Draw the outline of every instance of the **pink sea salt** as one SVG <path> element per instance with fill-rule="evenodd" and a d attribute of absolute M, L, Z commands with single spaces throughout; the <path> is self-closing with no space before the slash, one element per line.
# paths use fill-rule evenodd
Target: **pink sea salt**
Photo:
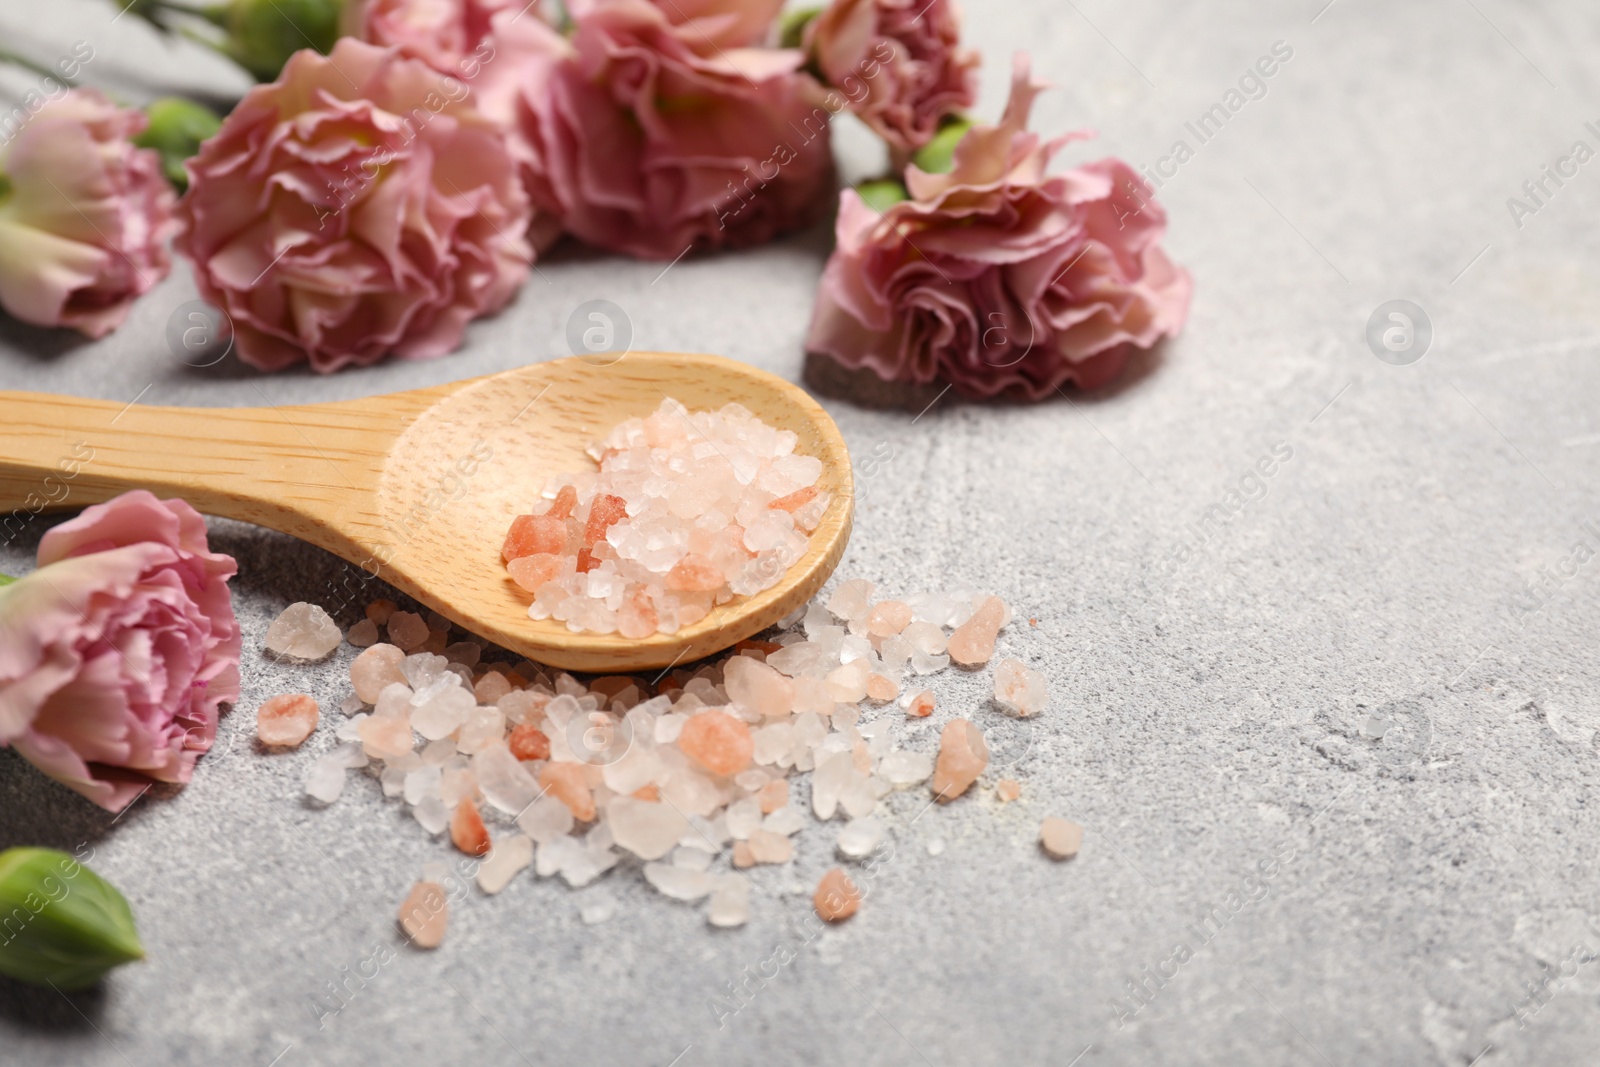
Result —
<path fill-rule="evenodd" d="M 400 666 L 405 661 L 405 651 L 391 644 L 381 643 L 370 647 L 357 656 L 351 663 L 350 672 L 351 681 L 357 696 L 366 704 L 376 704 L 379 695 L 387 685 L 407 682 Z"/>
<path fill-rule="evenodd" d="M 1003 623 L 1006 609 L 1004 602 L 997 596 L 986 597 L 969 619 L 955 630 L 949 637 L 947 650 L 951 660 L 960 666 L 968 668 L 980 667 L 988 662 L 993 653 L 999 629 Z"/>
<path fill-rule="evenodd" d="M 283 694 L 269 698 L 257 709 L 257 735 L 262 744 L 275 747 L 298 747 L 314 731 L 319 720 L 319 710 L 316 700 L 305 694 Z"/>
<path fill-rule="evenodd" d="M 982 733 L 969 721 L 963 718 L 956 718 L 947 723 L 941 732 L 940 745 L 932 781 L 933 792 L 939 801 L 948 802 L 963 794 L 976 780 L 988 764 L 989 751 Z"/>

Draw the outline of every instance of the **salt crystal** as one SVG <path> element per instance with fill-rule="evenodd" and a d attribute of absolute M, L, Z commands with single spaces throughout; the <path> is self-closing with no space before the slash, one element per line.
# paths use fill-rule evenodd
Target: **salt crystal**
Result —
<path fill-rule="evenodd" d="M 447 762 L 456 752 L 454 741 L 444 738 L 430 742 L 424 747 L 421 753 L 422 762 L 426 765 L 441 766 Z"/>
<path fill-rule="evenodd" d="M 358 696 L 352 694 L 340 703 L 340 711 L 347 716 L 353 716 L 363 711 L 366 705 Z"/>
<path fill-rule="evenodd" d="M 942 839 L 936 838 L 928 841 L 926 848 L 927 853 L 931 856 L 937 857 L 945 852 L 946 844 Z"/>
<path fill-rule="evenodd" d="M 477 873 L 477 883 L 484 892 L 492 895 L 501 892 L 516 874 L 528 866 L 533 860 L 533 842 L 525 835 L 519 833 L 510 835 L 494 843 L 490 852 L 479 866 Z"/>
<path fill-rule="evenodd" d="M 511 753 L 508 747 L 502 742 L 487 746 L 472 756 L 472 767 L 484 797 L 490 804 L 507 814 L 514 816 L 523 811 L 541 792 L 531 773 Z"/>
<path fill-rule="evenodd" d="M 436 835 L 444 831 L 450 820 L 450 810 L 442 799 L 436 796 L 430 796 L 422 799 L 412 810 L 413 817 L 428 834 Z"/>
<path fill-rule="evenodd" d="M 1041 673 L 1033 670 L 1014 658 L 1004 658 L 996 667 L 994 681 L 994 700 L 1008 713 L 1022 717 L 1034 715 L 1043 710 L 1048 700 L 1047 682 Z"/>
<path fill-rule="evenodd" d="M 862 858 L 873 852 L 884 839 L 887 827 L 876 817 L 871 815 L 849 821 L 841 830 L 837 842 L 838 850 L 847 857 Z"/>
<path fill-rule="evenodd" d="M 617 845 L 646 860 L 660 859 L 673 849 L 689 827 L 685 817 L 669 803 L 644 801 L 630 796 L 617 796 L 612 799 L 607 808 L 607 818 Z"/>
<path fill-rule="evenodd" d="M 949 666 L 950 660 L 949 655 L 933 655 L 924 653 L 919 650 L 913 650 L 910 662 L 911 667 L 914 672 L 921 675 L 936 673 Z"/>
<path fill-rule="evenodd" d="M 833 755 L 818 764 L 812 775 L 812 788 L 813 810 L 818 819 L 831 819 L 837 809 L 840 797 L 856 776 L 853 760 L 850 752 L 842 752 Z"/>
<path fill-rule="evenodd" d="M 874 584 L 863 579 L 853 579 L 843 582 L 829 599 L 826 605 L 827 609 L 840 619 L 848 620 L 865 619 L 870 609 L 870 598 L 875 588 Z"/>
<path fill-rule="evenodd" d="M 754 863 L 781 864 L 789 862 L 793 858 L 794 846 L 791 838 L 763 829 L 757 829 L 750 835 L 748 844 Z"/>
<path fill-rule="evenodd" d="M 934 771 L 932 786 L 937 800 L 947 802 L 958 797 L 970 787 L 987 765 L 989 757 L 988 746 L 981 732 L 965 718 L 955 718 L 947 723 L 941 733 L 940 747 Z"/>
<path fill-rule="evenodd" d="M 297 602 L 288 606 L 269 626 L 265 641 L 266 651 L 278 659 L 293 663 L 309 663 L 318 661 L 329 655 L 343 639 L 342 633 L 326 611 L 320 607 L 306 602 Z"/>
<path fill-rule="evenodd" d="M 712 926 L 731 927 L 742 925 L 748 921 L 750 912 L 750 883 L 744 876 L 732 873 L 716 875 L 711 895 L 708 910 L 708 920 Z"/>
<path fill-rule="evenodd" d="M 387 625 L 387 633 L 390 641 L 399 648 L 408 652 L 421 646 L 429 637 L 431 631 L 422 617 L 414 612 L 397 611 L 391 616 Z"/>
<path fill-rule="evenodd" d="M 996 784 L 996 794 L 1001 803 L 1007 803 L 1017 800 L 1021 794 L 1021 784 L 1015 780 L 1010 778 L 1003 778 Z"/>
<path fill-rule="evenodd" d="M 707 872 L 689 870 L 662 863 L 647 863 L 644 867 L 645 878 L 662 894 L 671 898 L 686 901 L 697 900 L 712 892 L 717 878 Z"/>
<path fill-rule="evenodd" d="M 763 815 L 758 801 L 753 797 L 747 797 L 730 804 L 724 814 L 728 830 L 735 840 L 745 840 L 761 826 Z"/>
<path fill-rule="evenodd" d="M 776 763 L 794 744 L 794 725 L 788 722 L 775 722 L 760 728 L 752 734 L 752 757 L 757 764 L 768 765 Z"/>
<path fill-rule="evenodd" d="M 473 691 L 477 703 L 484 705 L 497 704 L 504 697 L 512 692 L 511 684 L 504 675 L 496 671 L 490 671 L 474 684 Z"/>
<path fill-rule="evenodd" d="M 492 743 L 500 741 L 506 736 L 505 716 L 495 707 L 473 707 L 467 713 L 458 735 L 457 748 L 461 753 L 471 755 Z M 465 690 L 455 690 L 465 695 Z"/>
<path fill-rule="evenodd" d="M 873 785 L 873 780 L 857 771 L 849 785 L 841 794 L 839 800 L 840 806 L 850 818 L 858 818 L 869 815 L 876 809 L 879 794 Z"/>
<path fill-rule="evenodd" d="M 441 772 L 437 765 L 426 765 L 406 772 L 403 781 L 403 796 L 406 803 L 414 806 L 427 797 L 440 795 Z"/>
<path fill-rule="evenodd" d="M 357 696 L 366 704 L 374 704 L 385 686 L 406 681 L 400 669 L 406 654 L 394 645 L 378 644 L 365 650 L 353 660 L 350 669 L 350 677 Z"/>
<path fill-rule="evenodd" d="M 761 829 L 769 832 L 786 836 L 791 836 L 796 833 L 806 825 L 805 819 L 798 808 L 790 806 L 779 809 L 766 817 L 762 822 Z"/>
<path fill-rule="evenodd" d="M 414 739 L 408 716 L 403 711 L 396 714 L 377 713 L 363 720 L 358 728 L 364 749 L 369 757 L 389 761 L 413 751 Z"/>
<path fill-rule="evenodd" d="M 376 625 L 381 626 L 386 624 L 399 607 L 391 600 L 385 599 L 379 599 L 368 604 L 365 610 L 365 617 Z"/>
<path fill-rule="evenodd" d="M 538 782 L 542 789 L 566 804 L 579 821 L 588 822 L 596 818 L 596 807 L 586 768 L 584 764 L 552 761 L 540 768 Z"/>
<path fill-rule="evenodd" d="M 1052 816 L 1042 819 L 1040 827 L 1040 844 L 1049 856 L 1055 859 L 1067 859 L 1076 855 L 1081 845 L 1084 830 L 1080 825 L 1062 818 Z"/>
<path fill-rule="evenodd" d="M 760 788 L 757 797 L 762 813 L 771 813 L 787 806 L 789 801 L 789 783 L 781 778 L 767 783 Z"/>
<path fill-rule="evenodd" d="M 491 846 L 489 833 L 476 806 L 470 798 L 463 798 L 458 803 L 451 818 L 450 827 L 451 839 L 456 848 L 469 855 L 482 856 L 490 852 Z"/>
<path fill-rule="evenodd" d="M 423 651 L 407 655 L 401 666 L 401 671 L 409 685 L 415 690 L 422 691 L 442 677 L 449 663 L 444 657 Z"/>
<path fill-rule="evenodd" d="M 748 766 L 752 758 L 754 744 L 749 728 L 743 723 L 722 711 L 706 710 L 692 717 L 684 724 L 677 742 L 678 748 L 701 766 L 717 775 L 729 777 Z"/>
<path fill-rule="evenodd" d="M 825 679 L 831 696 L 838 703 L 853 704 L 865 698 L 867 694 L 867 680 L 870 674 L 870 665 L 866 659 L 858 659 L 850 663 L 842 665 L 829 673 Z"/>
<path fill-rule="evenodd" d="M 329 755 L 324 755 L 313 762 L 305 780 L 305 791 L 311 798 L 325 804 L 332 804 L 340 797 L 345 784 L 346 768 L 340 760 Z"/>
<path fill-rule="evenodd" d="M 464 641 L 447 645 L 443 653 L 444 657 L 451 662 L 461 664 L 470 668 L 475 666 L 479 663 L 483 650 L 483 646 L 474 641 Z"/>
<path fill-rule="evenodd" d="M 713 858 L 711 854 L 703 850 L 679 845 L 671 852 L 670 861 L 673 866 L 688 870 L 703 871 L 708 870 Z"/>
<path fill-rule="evenodd" d="M 907 716 L 921 718 L 930 716 L 935 706 L 935 696 L 931 690 L 923 689 L 910 699 L 907 709 Z"/>
<path fill-rule="evenodd" d="M 615 900 L 608 896 L 592 896 L 585 899 L 580 906 L 580 919 L 586 925 L 594 925 L 608 921 L 615 914 L 616 906 Z M 591 891 L 592 895 L 600 891 Z"/>
<path fill-rule="evenodd" d="M 993 653 L 997 634 L 1005 619 L 1006 605 L 998 596 L 985 597 L 968 620 L 961 624 L 950 637 L 947 645 L 950 658 L 958 665 L 969 669 L 979 667 L 987 663 Z"/>
<path fill-rule="evenodd" d="M 883 703 L 893 700 L 899 695 L 900 687 L 894 680 L 882 674 L 874 673 L 869 675 L 866 684 L 866 696 L 875 702 Z"/>
<path fill-rule="evenodd" d="M 862 900 L 862 892 L 841 868 L 832 868 L 823 875 L 813 896 L 813 904 L 817 915 L 828 922 L 838 922 L 846 920 L 858 911 Z"/>
<path fill-rule="evenodd" d="M 379 639 L 379 632 L 377 624 L 368 619 L 362 619 L 352 626 L 346 635 L 346 640 L 354 647 L 365 648 L 374 645 Z"/>
<path fill-rule="evenodd" d="M 792 681 L 768 665 L 748 656 L 735 656 L 725 665 L 725 683 L 729 700 L 745 709 L 765 717 L 780 717 L 788 715 L 794 706 L 794 686 Z"/>
<path fill-rule="evenodd" d="M 911 607 L 903 602 L 895 600 L 881 601 L 872 607 L 866 618 L 866 625 L 868 632 L 877 637 L 887 637 L 899 634 L 913 621 L 913 613 Z"/>
<path fill-rule="evenodd" d="M 348 769 L 361 769 L 367 767 L 370 761 L 359 743 L 345 743 L 337 746 L 323 757 L 337 763 Z"/>
<path fill-rule="evenodd" d="M 448 903 L 446 893 L 440 885 L 430 881 L 418 881 L 400 906 L 397 917 L 400 926 L 410 942 L 418 948 L 431 949 L 442 943 L 448 925 Z"/>
<path fill-rule="evenodd" d="M 936 655 L 944 653 L 947 648 L 947 638 L 942 628 L 938 625 L 922 621 L 916 621 L 908 625 L 900 635 L 910 644 L 913 650 L 922 652 L 926 655 Z"/>
<path fill-rule="evenodd" d="M 541 845 L 547 844 L 557 838 L 570 833 L 575 821 L 570 809 L 558 799 L 546 795 L 531 804 L 516 818 L 516 825 L 533 840 Z"/>
<path fill-rule="evenodd" d="M 933 758 L 923 753 L 901 750 L 896 750 L 884 756 L 879 771 L 890 784 L 897 786 L 906 786 L 918 784 L 926 780 L 933 772 Z"/>
<path fill-rule="evenodd" d="M 411 714 L 412 724 L 419 734 L 430 741 L 447 737 L 456 731 L 475 707 L 475 703 L 471 693 L 453 685 L 446 685 L 434 690 L 429 694 L 418 693 L 413 702 L 419 697 L 423 699 Z"/>
<path fill-rule="evenodd" d="M 278 747 L 298 747 L 314 730 L 319 720 L 319 710 L 316 700 L 305 694 L 282 694 L 265 700 L 257 710 L 257 736 L 263 745 Z"/>

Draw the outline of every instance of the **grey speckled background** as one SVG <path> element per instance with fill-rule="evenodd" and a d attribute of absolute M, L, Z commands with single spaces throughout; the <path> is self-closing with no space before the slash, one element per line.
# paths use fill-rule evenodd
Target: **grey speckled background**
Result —
<path fill-rule="evenodd" d="M 1581 137 L 1593 147 L 1600 15 L 1590 3 L 1468 0 L 1117 3 L 971 0 L 969 35 L 985 53 L 983 112 L 999 113 L 1011 49 L 1026 45 L 1060 88 L 1040 101 L 1038 128 L 1098 127 L 1092 151 L 1152 162 L 1277 39 L 1294 47 L 1293 61 L 1166 185 L 1173 251 L 1199 281 L 1190 328 L 1142 373 L 1109 394 L 1018 409 L 939 403 L 922 419 L 826 400 L 857 457 L 893 454 L 861 487 L 858 526 L 843 569 L 904 591 L 964 584 L 1000 591 L 1039 626 L 1011 631 L 1007 647 L 1048 671 L 1055 698 L 1017 765 L 1026 799 L 1007 809 L 973 798 L 909 824 L 917 796 L 893 802 L 895 851 L 857 919 L 812 941 L 719 1030 L 711 999 L 786 944 L 807 903 L 788 891 L 830 864 L 833 829 L 804 831 L 794 867 L 757 871 L 754 921 L 736 932 L 708 930 L 700 911 L 659 897 L 628 869 L 581 893 L 525 875 L 501 896 L 457 907 L 445 949 L 401 954 L 320 1030 L 308 996 L 395 938 L 389 917 L 425 858 L 448 855 L 361 780 L 328 812 L 303 806 L 298 783 L 328 726 L 299 754 L 261 757 L 244 741 L 255 702 L 292 686 L 337 700 L 349 651 L 312 670 L 269 667 L 257 651 L 265 624 L 284 603 L 319 592 L 340 564 L 279 534 L 217 522 L 214 542 L 240 558 L 237 603 L 247 631 L 244 701 L 187 791 L 145 798 L 118 823 L 0 754 L 0 844 L 94 845 L 97 865 L 133 900 L 152 959 L 73 1001 L 0 984 L 0 1044 L 6 1064 L 930 1064 L 1555 1064 L 1592 1062 L 1600 1033 L 1600 966 L 1576 963 L 1600 944 L 1597 604 L 1591 562 L 1525 613 L 1517 599 L 1600 523 L 1600 367 L 1600 162 L 1591 162 L 1517 229 L 1505 201 Z M 821 229 L 751 253 L 657 266 L 566 250 L 457 356 L 318 378 L 183 367 L 162 341 L 166 316 L 194 292 L 182 266 L 108 341 L 90 345 L 0 322 L 0 385 L 128 400 L 223 405 L 349 397 L 464 377 L 561 354 L 567 314 L 601 296 L 627 309 L 639 347 L 719 351 L 793 378 L 828 235 Z M 160 46 L 92 0 L 5 2 L 0 39 L 46 56 L 82 37 L 98 46 L 89 75 L 126 93 L 234 84 L 218 62 Z M 1397 296 L 1421 302 L 1437 328 L 1432 351 L 1408 368 L 1379 363 L 1361 341 L 1367 315 Z M 1171 576 L 1159 570 L 1196 521 L 1280 441 L 1294 450 L 1269 487 Z M 1052 866 L 1035 853 L 1033 825 L 1044 812 L 1067 813 L 1090 828 L 1079 860 Z M 1133 1014 L 1125 984 L 1164 967 L 1181 939 L 1192 956 Z M 974 708 L 985 678 L 940 677 L 945 707 Z M 577 906 L 595 892 L 618 901 L 610 923 L 582 926 Z M 858 131 L 840 130 L 841 151 L 856 174 L 875 163 Z M 26 567 L 42 523 L 0 554 Z M 1189 927 L 1220 906 L 1230 918 L 1204 942 Z M 1393 727 L 1377 744 L 1358 731 L 1373 709 Z"/>

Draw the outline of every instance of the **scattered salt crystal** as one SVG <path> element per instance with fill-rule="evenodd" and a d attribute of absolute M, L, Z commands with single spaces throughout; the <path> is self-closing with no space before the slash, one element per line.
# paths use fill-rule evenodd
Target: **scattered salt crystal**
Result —
<path fill-rule="evenodd" d="M 436 796 L 427 796 L 412 808 L 413 817 L 428 834 L 436 835 L 444 831 L 449 823 L 450 811 L 444 800 Z"/>
<path fill-rule="evenodd" d="M 555 797 L 545 796 L 530 804 L 516 819 L 517 826 L 538 844 L 544 845 L 571 832 L 575 821 L 569 808 Z"/>
<path fill-rule="evenodd" d="M 431 631 L 421 616 L 412 612 L 397 611 L 391 616 L 387 625 L 387 633 L 390 641 L 399 648 L 408 652 L 421 646 L 428 638 Z"/>
<path fill-rule="evenodd" d="M 385 625 L 399 607 L 393 601 L 386 599 L 379 599 L 368 604 L 365 610 L 365 617 L 379 626 Z"/>
<path fill-rule="evenodd" d="M 400 926 L 410 942 L 418 948 L 431 949 L 442 943 L 448 925 L 448 900 L 443 887 L 431 881 L 418 881 L 400 906 L 397 917 Z"/>
<path fill-rule="evenodd" d="M 305 788 L 307 795 L 324 804 L 332 804 L 340 797 L 345 784 L 346 766 L 337 758 L 329 754 L 320 757 L 313 762 L 305 781 Z"/>
<path fill-rule="evenodd" d="M 673 866 L 684 869 L 699 871 L 704 871 L 708 870 L 712 861 L 712 855 L 704 850 L 679 845 L 671 852 L 670 861 Z"/>
<path fill-rule="evenodd" d="M 1080 825 L 1062 818 L 1052 816 L 1043 819 L 1040 826 L 1040 844 L 1049 856 L 1055 859 L 1069 859 L 1077 854 L 1082 843 L 1083 829 Z"/>
<path fill-rule="evenodd" d="M 353 647 L 364 648 L 369 647 L 377 643 L 380 637 L 378 626 L 369 619 L 362 619 L 352 626 L 346 635 L 346 639 Z"/>
<path fill-rule="evenodd" d="M 820 880 L 813 897 L 813 905 L 818 916 L 829 922 L 843 921 L 854 915 L 859 909 L 862 898 L 860 890 L 842 869 L 835 867 L 826 872 Z"/>
<path fill-rule="evenodd" d="M 996 668 L 994 680 L 994 700 L 1008 713 L 1022 717 L 1034 715 L 1043 710 L 1048 700 L 1047 682 L 1041 673 L 1033 670 L 1014 658 L 1005 658 L 1000 661 Z"/>
<path fill-rule="evenodd" d="M 907 708 L 907 716 L 922 718 L 930 716 L 935 706 L 935 696 L 931 690 L 925 689 L 917 693 L 911 699 Z"/>
<path fill-rule="evenodd" d="M 525 834 L 511 834 L 495 843 L 487 856 L 479 866 L 477 874 L 478 885 L 484 892 L 492 895 L 501 892 L 516 874 L 529 865 L 533 858 L 533 842 Z"/>
<path fill-rule="evenodd" d="M 340 711 L 347 716 L 353 716 L 363 711 L 366 705 L 358 696 L 352 694 L 340 703 Z"/>
<path fill-rule="evenodd" d="M 288 606 L 269 626 L 265 641 L 266 652 L 281 660 L 294 663 L 310 663 L 326 658 L 344 638 L 338 627 L 322 607 L 305 602 L 297 602 Z"/>
<path fill-rule="evenodd" d="M 960 666 L 971 669 L 986 664 L 993 653 L 997 634 L 1005 620 L 1007 607 L 999 597 L 989 596 L 981 601 L 968 620 L 962 623 L 949 638 L 947 647 L 951 660 Z"/>
<path fill-rule="evenodd" d="M 257 710 L 257 736 L 263 745 L 275 747 L 298 747 L 315 729 L 319 720 L 319 710 L 316 700 L 305 694 L 281 694 L 264 701 Z"/>
<path fill-rule="evenodd" d="M 1012 778 L 1003 778 L 996 784 L 996 796 L 1003 803 L 1008 803 L 1019 798 L 1021 794 L 1021 784 Z"/>
<path fill-rule="evenodd" d="M 457 749 L 462 753 L 470 755 L 504 738 L 506 725 L 504 714 L 494 707 L 473 707 L 466 715 L 458 736 Z M 455 691 L 464 693 L 464 689 Z"/>
<path fill-rule="evenodd" d="M 852 782 L 856 774 L 852 757 L 848 751 L 829 756 L 826 760 L 819 762 L 812 776 L 812 788 L 813 810 L 818 819 L 826 820 L 832 818 L 837 808 L 840 797 Z"/>
<path fill-rule="evenodd" d="M 910 606 L 901 601 L 887 600 L 873 606 L 867 616 L 866 625 L 868 632 L 877 637 L 888 637 L 899 634 L 913 621 L 913 613 Z"/>
<path fill-rule="evenodd" d="M 746 797 L 731 804 L 724 814 L 728 830 L 735 840 L 745 840 L 761 826 L 763 815 L 758 800 L 753 797 Z"/>
<path fill-rule="evenodd" d="M 987 744 L 981 732 L 969 721 L 963 718 L 955 718 L 948 722 L 941 732 L 940 747 L 934 771 L 932 786 L 937 800 L 947 802 L 958 797 L 968 789 L 987 766 L 989 755 Z"/>
<path fill-rule="evenodd" d="M 502 742 L 487 746 L 472 757 L 472 767 L 484 797 L 490 804 L 507 814 L 515 816 L 524 810 L 541 792 L 531 773 L 511 753 L 508 747 Z"/>
<path fill-rule="evenodd" d="M 449 737 L 430 742 L 424 747 L 421 753 L 422 762 L 426 765 L 442 766 L 456 753 L 455 744 Z"/>
<path fill-rule="evenodd" d="M 842 828 L 837 840 L 838 851 L 849 857 L 861 858 L 870 854 L 883 840 L 886 834 L 886 827 L 876 816 L 869 816 L 853 819 Z"/>
<path fill-rule="evenodd" d="M 769 815 L 763 820 L 761 828 L 766 831 L 786 836 L 791 836 L 796 833 L 806 825 L 804 817 L 797 808 L 790 806 L 781 808 Z"/>
<path fill-rule="evenodd" d="M 437 765 L 425 765 L 406 772 L 403 781 L 403 796 L 406 803 L 414 806 L 427 797 L 440 795 L 441 772 Z"/>
<path fill-rule="evenodd" d="M 682 814 L 670 804 L 640 800 L 631 796 L 616 796 L 610 802 L 607 809 L 608 820 L 617 845 L 646 860 L 656 860 L 667 854 L 684 836 L 689 824 Z"/>
<path fill-rule="evenodd" d="M 513 691 L 510 683 L 504 675 L 496 671 L 488 671 L 472 686 L 476 702 L 484 705 L 497 704 L 503 698 Z"/>
<path fill-rule="evenodd" d="M 464 641 L 447 645 L 443 653 L 444 657 L 451 662 L 461 664 L 470 668 L 475 666 L 479 663 L 483 650 L 483 646 L 474 641 Z"/>
<path fill-rule="evenodd" d="M 421 651 L 406 656 L 401 666 L 401 671 L 408 684 L 415 690 L 421 691 L 429 687 L 443 675 L 450 662 L 444 658 L 425 651 Z"/>
<path fill-rule="evenodd" d="M 423 737 L 431 741 L 448 737 L 459 728 L 476 705 L 471 693 L 454 685 L 446 684 L 417 694 L 411 699 L 415 707 L 411 714 L 412 725 Z"/>
<path fill-rule="evenodd" d="M 586 925 L 595 925 L 609 920 L 615 914 L 616 906 L 615 900 L 607 895 L 600 895 L 596 892 L 586 898 L 580 906 L 580 919 Z"/>
<path fill-rule="evenodd" d="M 875 587 L 872 582 L 862 579 L 853 579 L 843 582 L 826 603 L 826 608 L 837 617 L 848 621 L 866 618 L 871 607 L 870 599 Z"/>
<path fill-rule="evenodd" d="M 403 711 L 390 714 L 376 713 L 362 720 L 358 729 L 364 749 L 369 757 L 389 761 L 413 751 L 414 739 L 408 715 Z"/>
<path fill-rule="evenodd" d="M 675 899 L 686 901 L 697 900 L 712 892 L 717 878 L 707 872 L 690 870 L 662 863 L 647 863 L 644 867 L 645 878 L 662 894 Z"/>
<path fill-rule="evenodd" d="M 750 912 L 750 882 L 743 876 L 731 872 L 715 876 L 708 909 L 708 920 L 712 926 L 731 927 L 742 925 L 748 921 Z"/>
<path fill-rule="evenodd" d="M 898 786 L 915 785 L 927 780 L 933 772 L 933 758 L 925 753 L 903 750 L 896 750 L 885 755 L 880 766 L 880 773 L 891 785 Z"/>
<path fill-rule="evenodd" d="M 793 682 L 769 665 L 747 656 L 735 656 L 725 665 L 725 683 L 729 700 L 745 709 L 765 717 L 774 718 L 788 715 L 793 708 L 795 695 Z"/>
<path fill-rule="evenodd" d="M 755 863 L 780 864 L 789 862 L 793 858 L 794 846 L 792 840 L 786 836 L 763 829 L 758 829 L 751 833 L 748 842 L 751 857 Z"/>
<path fill-rule="evenodd" d="M 899 695 L 900 687 L 898 683 L 883 674 L 875 673 L 869 675 L 866 684 L 866 696 L 875 702 L 883 703 L 893 700 Z"/>
<path fill-rule="evenodd" d="M 406 681 L 400 669 L 405 657 L 404 651 L 393 645 L 377 644 L 365 650 L 353 660 L 350 669 L 350 677 L 357 696 L 366 704 L 374 704 L 385 686 Z"/>
<path fill-rule="evenodd" d="M 360 713 L 340 724 L 335 731 L 335 738 L 342 742 L 360 742 L 359 730 L 361 722 L 369 717 L 364 713 Z"/>
<path fill-rule="evenodd" d="M 927 853 L 931 856 L 938 856 L 944 853 L 946 845 L 943 839 L 935 838 L 928 841 L 926 847 Z"/>
<path fill-rule="evenodd" d="M 457 803 L 450 821 L 451 840 L 457 849 L 471 856 L 483 856 L 491 851 L 491 843 L 489 833 L 476 806 L 470 798 L 463 798 Z"/>

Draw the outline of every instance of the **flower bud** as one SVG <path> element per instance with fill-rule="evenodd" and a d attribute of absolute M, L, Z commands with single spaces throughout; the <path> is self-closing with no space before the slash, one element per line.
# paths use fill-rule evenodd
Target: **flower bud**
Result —
<path fill-rule="evenodd" d="M 149 120 L 149 127 L 132 139 L 135 145 L 155 150 L 160 156 L 164 175 L 180 192 L 187 188 L 188 180 L 184 163 L 198 152 L 200 144 L 220 129 L 220 117 L 202 105 L 185 99 L 168 97 L 156 100 L 145 109 Z"/>
<path fill-rule="evenodd" d="M 906 187 L 899 181 L 894 179 L 882 179 L 863 182 L 856 186 L 855 190 L 867 204 L 880 214 L 895 204 L 908 199 Z"/>
<path fill-rule="evenodd" d="M 12 848 L 0 854 L 0 973 L 31 984 L 52 985 L 61 991 L 87 988 L 114 967 L 145 957 L 128 903 L 116 889 L 65 852 L 37 848 Z"/>
<path fill-rule="evenodd" d="M 232 0 L 208 9 L 205 16 L 227 32 L 227 42 L 223 49 L 260 82 L 274 81 L 291 55 L 308 47 L 326 56 L 337 39 L 344 0 Z"/>
<path fill-rule="evenodd" d="M 945 119 L 938 131 L 928 143 L 912 155 L 912 163 L 927 173 L 949 173 L 953 168 L 953 155 L 956 147 L 973 125 L 972 119 L 962 116 L 953 116 Z"/>

